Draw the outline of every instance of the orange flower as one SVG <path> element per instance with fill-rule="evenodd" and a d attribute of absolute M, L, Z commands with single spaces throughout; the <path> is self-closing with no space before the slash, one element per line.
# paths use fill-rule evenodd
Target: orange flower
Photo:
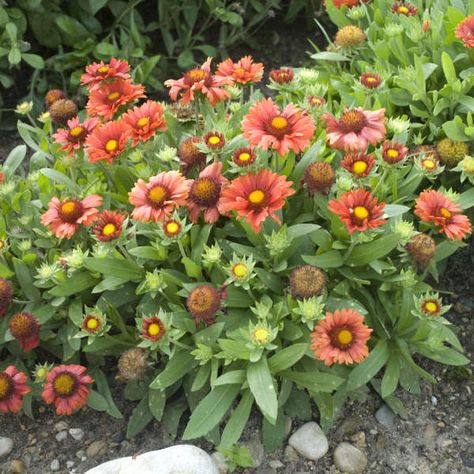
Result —
<path fill-rule="evenodd" d="M 395 2 L 392 6 L 392 12 L 395 13 L 407 16 L 411 16 L 415 15 L 418 11 L 416 7 L 410 4 L 403 2 Z"/>
<path fill-rule="evenodd" d="M 455 32 L 455 36 L 459 39 L 463 41 L 465 47 L 470 48 L 474 48 L 474 15 L 470 15 L 460 22 L 456 27 Z"/>
<path fill-rule="evenodd" d="M 19 312 L 12 316 L 9 322 L 9 329 L 11 334 L 18 342 L 23 351 L 27 352 L 39 346 L 40 342 L 39 333 L 41 327 L 37 318 L 33 314 L 26 312 Z"/>
<path fill-rule="evenodd" d="M 76 410 L 82 407 L 86 404 L 90 391 L 89 385 L 94 382 L 93 378 L 85 374 L 86 368 L 79 365 L 61 365 L 51 370 L 48 374 L 42 395 L 43 400 L 48 404 L 55 404 L 56 408 L 56 414 L 61 415 L 70 415 Z"/>
<path fill-rule="evenodd" d="M 426 190 L 421 193 L 417 199 L 415 205 L 415 214 L 423 221 L 432 223 L 439 228 L 438 233 L 444 233 L 450 240 L 460 240 L 471 233 L 472 230 L 469 218 L 461 213 L 462 209 L 445 195 L 438 191 L 434 190 Z"/>
<path fill-rule="evenodd" d="M 322 360 L 328 367 L 334 363 L 345 364 L 349 364 L 358 363 L 364 360 L 369 354 L 367 343 L 373 330 L 364 324 L 364 318 L 359 312 L 352 309 L 337 310 L 333 313 L 327 312 L 325 318 L 319 321 L 311 335 L 312 343 L 310 347 L 314 352 L 315 358 Z"/>
<path fill-rule="evenodd" d="M 48 210 L 41 216 L 41 224 L 48 226 L 55 236 L 59 238 L 64 238 L 71 239 L 81 224 L 89 226 L 97 219 L 99 212 L 96 208 L 102 205 L 102 197 L 94 194 L 87 197 L 81 201 L 74 198 L 68 198 L 61 201 L 55 197 L 48 203 Z"/>
<path fill-rule="evenodd" d="M 250 107 L 249 112 L 244 118 L 242 122 L 242 127 L 243 135 L 249 142 L 251 146 L 257 146 L 263 149 L 267 149 L 271 148 L 277 150 L 279 155 L 283 156 L 291 150 L 297 153 L 301 151 L 307 147 L 315 132 L 315 126 L 313 118 L 308 116 L 305 111 L 300 110 L 293 104 L 288 104 L 283 111 L 279 110 L 278 106 L 274 104 L 272 98 L 260 100 Z"/>
<path fill-rule="evenodd" d="M 108 82 L 101 85 L 98 89 L 91 91 L 86 108 L 89 115 L 98 115 L 108 120 L 112 119 L 119 108 L 134 100 L 145 97 L 143 85 L 135 85 L 129 80 L 117 79 L 112 82 Z"/>
<path fill-rule="evenodd" d="M 130 131 L 125 122 L 121 120 L 106 123 L 103 125 L 94 129 L 91 134 L 89 134 L 85 142 L 85 150 L 88 157 L 88 161 L 92 163 L 103 160 L 107 161 L 110 165 L 115 158 L 122 153 L 125 148 L 130 137 Z"/>
<path fill-rule="evenodd" d="M 27 377 L 24 373 L 19 371 L 15 366 L 11 365 L 4 370 L 0 372 L 0 413 L 18 413 L 21 409 L 23 405 L 23 396 L 32 391 L 31 388 L 26 385 Z"/>
<path fill-rule="evenodd" d="M 370 0 L 332 0 L 335 7 L 339 9 L 344 5 L 345 5 L 349 8 L 351 8 L 355 6 L 359 5 L 363 2 L 366 3 Z M 326 5 L 326 0 L 323 1 L 324 5 Z"/>
<path fill-rule="evenodd" d="M 76 150 L 80 149 L 86 138 L 100 123 L 99 119 L 95 118 L 86 119 L 82 124 L 77 116 L 76 117 L 67 121 L 67 129 L 60 128 L 53 136 L 55 142 L 61 145 L 60 150 L 67 151 L 69 156 L 73 154 Z"/>
<path fill-rule="evenodd" d="M 354 177 L 358 178 L 367 177 L 370 173 L 375 163 L 373 155 L 369 154 L 369 155 L 362 153 L 358 153 L 354 154 L 347 154 L 341 162 L 341 166 L 351 173 Z"/>
<path fill-rule="evenodd" d="M 278 69 L 272 70 L 269 72 L 269 76 L 271 80 L 280 84 L 282 84 L 287 83 L 292 81 L 294 77 L 294 72 L 292 68 L 281 68 L 283 69 Z"/>
<path fill-rule="evenodd" d="M 102 61 L 98 63 L 94 62 L 86 67 L 86 73 L 82 75 L 80 80 L 82 85 L 84 85 L 91 91 L 99 89 L 103 81 L 108 81 L 116 79 L 128 80 L 131 78 L 129 73 L 130 69 L 130 65 L 124 60 L 118 60 L 112 57 L 108 65 Z"/>
<path fill-rule="evenodd" d="M 221 204 L 221 208 L 222 212 L 236 211 L 239 219 L 244 218 L 252 227 L 255 232 L 260 232 L 262 224 L 269 215 L 277 222 L 281 224 L 279 217 L 274 213 L 285 205 L 285 199 L 296 192 L 291 188 L 292 182 L 286 180 L 286 177 L 274 173 L 267 169 L 262 169 L 256 174 L 251 172 L 235 179 L 222 191 Z"/>
<path fill-rule="evenodd" d="M 262 63 L 254 63 L 252 57 L 249 55 L 241 58 L 235 63 L 229 58 L 220 63 L 217 68 L 216 75 L 219 76 L 231 78 L 235 83 L 246 84 L 252 82 L 260 82 L 263 75 L 264 68 Z"/>
<path fill-rule="evenodd" d="M 123 115 L 122 118 L 124 122 L 129 128 L 133 141 L 133 145 L 136 146 L 141 141 L 146 141 L 152 137 L 157 129 L 164 130 L 166 125 L 163 108 L 161 104 L 154 101 L 149 100 L 140 106 L 136 106 Z"/>
<path fill-rule="evenodd" d="M 202 93 L 214 107 L 218 101 L 222 101 L 230 97 L 230 93 L 223 88 L 223 86 L 234 84 L 231 78 L 212 74 L 210 69 L 212 58 L 208 58 L 204 64 L 199 68 L 195 68 L 187 71 L 183 77 L 177 80 L 170 79 L 165 81 L 165 85 L 170 88 L 169 95 L 172 100 L 176 101 L 179 93 L 182 104 L 187 104 L 195 99 L 195 93 Z"/>
<path fill-rule="evenodd" d="M 235 150 L 232 156 L 233 161 L 237 166 L 242 167 L 246 167 L 250 165 L 255 162 L 256 156 L 252 149 L 248 147 L 243 147 Z"/>
<path fill-rule="evenodd" d="M 104 210 L 102 213 L 97 215 L 97 221 L 94 227 L 94 232 L 96 236 L 99 240 L 103 242 L 107 242 L 112 240 L 116 240 L 122 233 L 122 226 L 125 219 L 124 215 L 120 213 L 107 210 Z"/>
<path fill-rule="evenodd" d="M 189 184 L 189 180 L 186 180 L 178 171 L 170 171 L 166 172 L 162 172 L 157 175 L 150 178 L 148 184 L 141 179 L 136 182 L 134 187 L 129 193 L 129 202 L 135 206 L 131 216 L 136 220 L 147 222 L 161 222 L 170 217 L 174 210 L 179 206 L 183 206 L 187 203 Z"/>
<path fill-rule="evenodd" d="M 369 192 L 361 188 L 354 191 L 350 191 L 343 194 L 337 199 L 332 199 L 328 204 L 328 208 L 331 212 L 335 213 L 346 226 L 350 234 L 359 231 L 363 232 L 369 228 L 373 229 L 386 223 L 386 220 L 381 219 L 385 205 L 384 203 L 379 203 L 377 199 L 372 196 Z"/>
<path fill-rule="evenodd" d="M 382 80 L 379 74 L 373 73 L 362 73 L 360 77 L 360 80 L 361 84 L 367 88 L 371 89 L 376 88 L 381 84 Z"/>

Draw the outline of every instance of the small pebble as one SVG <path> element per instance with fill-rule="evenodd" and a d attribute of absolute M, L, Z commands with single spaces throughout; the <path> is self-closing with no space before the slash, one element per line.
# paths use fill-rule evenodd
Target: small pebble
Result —
<path fill-rule="evenodd" d="M 228 472 L 228 468 L 225 456 L 221 453 L 216 451 L 211 454 L 211 457 L 219 472 L 219 474 L 225 474 Z"/>
<path fill-rule="evenodd" d="M 10 462 L 9 472 L 12 474 L 23 474 L 25 471 L 25 466 L 22 460 L 14 460 Z"/>
<path fill-rule="evenodd" d="M 85 455 L 85 451 L 84 450 L 80 450 L 76 452 L 75 455 L 78 459 L 82 460 L 84 458 L 86 459 Z"/>
<path fill-rule="evenodd" d="M 375 414 L 375 417 L 379 423 L 389 429 L 393 428 L 395 419 L 395 415 L 394 413 L 387 405 L 383 404 L 377 411 Z"/>
<path fill-rule="evenodd" d="M 98 440 L 91 443 L 86 450 L 86 453 L 87 457 L 92 458 L 105 454 L 105 453 L 107 449 L 107 444 L 106 442 L 102 440 Z"/>
<path fill-rule="evenodd" d="M 322 457 L 327 453 L 329 447 L 327 437 L 316 422 L 308 422 L 303 425 L 294 433 L 293 433 L 289 439 L 289 443 L 296 451 L 307 459 L 316 460 Z"/>
<path fill-rule="evenodd" d="M 69 433 L 73 439 L 77 441 L 81 441 L 84 437 L 84 432 L 82 429 L 78 428 L 71 428 L 69 431 Z"/>
<path fill-rule="evenodd" d="M 274 469 L 278 469 L 284 466 L 284 465 L 281 461 L 277 460 L 273 460 L 269 462 L 269 466 L 273 468 Z"/>
<path fill-rule="evenodd" d="M 67 469 L 71 469 L 74 466 L 75 462 L 73 461 L 67 461 L 66 464 Z"/>
<path fill-rule="evenodd" d="M 11 438 L 5 437 L 0 437 L 0 458 L 5 457 L 12 451 L 13 447 L 13 441 Z"/>
<path fill-rule="evenodd" d="M 259 437 L 260 436 L 256 436 L 242 444 L 242 446 L 248 449 L 253 462 L 253 467 L 255 468 L 260 467 L 263 462 L 265 453 L 264 454 L 264 449 Z"/>
<path fill-rule="evenodd" d="M 57 433 L 55 437 L 58 442 L 62 442 L 67 439 L 68 434 L 67 431 L 61 431 Z"/>
<path fill-rule="evenodd" d="M 68 424 L 64 421 L 58 421 L 54 426 L 55 431 L 59 432 L 62 431 L 66 430 L 69 428 Z"/>
<path fill-rule="evenodd" d="M 58 471 L 60 468 L 60 464 L 58 459 L 54 459 L 51 463 L 50 465 L 50 469 L 53 471 Z"/>
<path fill-rule="evenodd" d="M 437 398 L 434 395 L 433 397 L 432 395 L 431 400 L 432 405 L 437 406 L 438 402 Z"/>
<path fill-rule="evenodd" d="M 334 463 L 339 470 L 347 474 L 361 474 L 365 469 L 368 462 L 367 456 L 360 450 L 354 446 L 345 442 L 341 442 L 336 448 L 333 455 Z"/>

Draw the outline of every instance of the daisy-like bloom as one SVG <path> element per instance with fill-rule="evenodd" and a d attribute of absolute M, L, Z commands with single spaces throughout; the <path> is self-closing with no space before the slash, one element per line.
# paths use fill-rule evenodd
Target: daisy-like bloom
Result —
<path fill-rule="evenodd" d="M 365 87 L 369 89 L 371 89 L 379 87 L 382 82 L 382 79 L 380 75 L 375 73 L 362 73 L 360 77 L 360 83 Z"/>
<path fill-rule="evenodd" d="M 60 150 L 67 151 L 70 157 L 76 150 L 80 149 L 86 138 L 97 126 L 101 122 L 96 118 L 90 118 L 81 123 L 78 117 L 75 117 L 67 121 L 67 128 L 60 128 L 53 136 L 55 143 L 61 144 Z"/>
<path fill-rule="evenodd" d="M 386 163 L 391 165 L 399 162 L 405 159 L 408 152 L 408 148 L 399 143 L 395 141 L 384 141 L 382 148 L 382 158 Z"/>
<path fill-rule="evenodd" d="M 112 121 L 94 129 L 87 137 L 85 143 L 85 150 L 88 157 L 88 161 L 92 163 L 103 160 L 111 164 L 116 157 L 122 153 L 125 148 L 130 137 L 130 131 L 128 126 L 121 120 L 119 121 Z"/>
<path fill-rule="evenodd" d="M 39 346 L 40 342 L 39 334 L 41 326 L 37 318 L 32 314 L 28 312 L 19 312 L 12 316 L 9 322 L 9 329 L 11 334 L 18 342 L 23 351 L 27 352 Z"/>
<path fill-rule="evenodd" d="M 462 40 L 465 47 L 470 48 L 474 48 L 474 15 L 470 15 L 461 21 L 457 26 L 455 30 L 455 35 L 458 39 Z"/>
<path fill-rule="evenodd" d="M 221 308 L 222 292 L 212 286 L 207 284 L 199 285 L 192 289 L 187 298 L 186 305 L 188 310 L 191 314 L 197 326 L 202 323 L 209 325 L 213 323 L 216 314 Z"/>
<path fill-rule="evenodd" d="M 7 311 L 13 295 L 13 291 L 12 286 L 9 280 L 0 277 L 0 318 L 4 316 Z"/>
<path fill-rule="evenodd" d="M 184 174 L 187 174 L 190 169 L 194 167 L 201 168 L 205 164 L 206 158 L 206 154 L 200 151 L 196 145 L 203 142 L 201 137 L 192 136 L 185 139 L 181 142 L 179 146 L 178 153 Z"/>
<path fill-rule="evenodd" d="M 308 99 L 308 103 L 313 107 L 322 107 L 326 102 L 323 96 L 309 96 Z"/>
<path fill-rule="evenodd" d="M 133 145 L 136 146 L 141 141 L 146 141 L 153 137 L 157 130 L 164 130 L 166 126 L 166 122 L 164 116 L 164 110 L 162 105 L 155 101 L 149 100 L 141 105 L 135 107 L 127 112 L 121 117 L 125 123 L 129 128 L 133 141 Z"/>
<path fill-rule="evenodd" d="M 84 318 L 80 328 L 85 332 L 92 335 L 101 332 L 103 328 L 103 318 L 97 315 L 91 314 L 87 314 Z"/>
<path fill-rule="evenodd" d="M 436 249 L 436 245 L 434 239 L 428 235 L 423 233 L 418 233 L 412 237 L 406 246 L 407 251 L 411 258 L 418 271 L 424 271 L 435 254 Z"/>
<path fill-rule="evenodd" d="M 69 120 L 77 116 L 78 112 L 78 108 L 76 104 L 71 100 L 67 99 L 58 99 L 52 103 L 52 104 L 49 108 L 49 113 L 51 118 L 53 122 L 59 125 L 66 125 Z"/>
<path fill-rule="evenodd" d="M 418 11 L 416 7 L 408 3 L 402 2 L 396 2 L 392 5 L 391 12 L 407 16 L 411 16 L 415 15 Z"/>
<path fill-rule="evenodd" d="M 18 413 L 21 409 L 23 405 L 23 396 L 32 391 L 31 388 L 26 385 L 27 377 L 24 373 L 20 371 L 14 366 L 10 365 L 5 370 L 0 372 L 0 413 Z"/>
<path fill-rule="evenodd" d="M 330 164 L 325 162 L 316 162 L 311 164 L 305 169 L 302 183 L 307 185 L 310 194 L 312 195 L 316 192 L 320 192 L 327 195 L 331 187 L 335 180 L 335 174 L 334 170 Z"/>
<path fill-rule="evenodd" d="M 99 89 L 103 81 L 109 81 L 117 79 L 128 80 L 132 78 L 129 73 L 130 69 L 130 65 L 124 60 L 118 60 L 112 57 L 108 65 L 101 60 L 99 63 L 95 62 L 86 67 L 86 72 L 82 75 L 80 80 L 82 85 L 84 85 L 91 91 Z"/>
<path fill-rule="evenodd" d="M 147 317 L 143 318 L 141 330 L 141 336 L 146 339 L 152 342 L 156 342 L 163 337 L 166 331 L 165 327 L 161 319 L 156 316 Z"/>
<path fill-rule="evenodd" d="M 437 143 L 436 149 L 438 153 L 440 160 L 444 165 L 451 166 L 456 166 L 469 152 L 469 147 L 468 143 L 459 141 L 454 141 L 448 138 L 444 138 Z"/>
<path fill-rule="evenodd" d="M 279 155 L 283 156 L 291 150 L 297 153 L 306 148 L 314 134 L 315 130 L 315 124 L 313 118 L 307 115 L 305 111 L 300 110 L 293 104 L 289 104 L 281 111 L 271 98 L 266 99 L 264 98 L 251 106 L 248 113 L 244 118 L 242 122 L 242 127 L 243 135 L 248 141 L 251 146 L 266 149 L 271 148 L 277 150 Z"/>
<path fill-rule="evenodd" d="M 55 197 L 48 203 L 48 210 L 41 216 L 41 224 L 48 226 L 55 236 L 59 238 L 65 238 L 70 239 L 78 229 L 81 224 L 89 226 L 96 220 L 99 213 L 97 207 L 101 206 L 103 201 L 102 197 L 94 194 L 89 196 L 82 200 L 71 198 L 67 198 L 61 201 Z"/>
<path fill-rule="evenodd" d="M 369 354 L 367 343 L 373 330 L 364 324 L 364 317 L 357 311 L 349 308 L 337 310 L 333 313 L 327 312 L 325 318 L 318 321 L 311 335 L 312 343 L 310 347 L 314 352 L 315 358 L 322 360 L 328 367 L 334 363 L 343 364 L 349 364 L 358 363 L 364 360 Z"/>
<path fill-rule="evenodd" d="M 107 242 L 112 240 L 116 240 L 121 235 L 123 223 L 125 219 L 125 215 L 121 213 L 107 210 L 104 210 L 102 213 L 97 215 L 97 220 L 94 226 L 94 232 L 96 236 L 99 240 L 103 242 Z"/>
<path fill-rule="evenodd" d="M 176 171 L 169 171 L 167 172 L 162 172 L 155 176 L 151 177 L 147 183 L 141 179 L 136 182 L 133 188 L 129 193 L 129 202 L 136 207 L 132 213 L 132 217 L 136 220 L 146 222 L 161 222 L 170 217 L 176 208 L 186 205 L 188 196 L 189 184 L 189 180 L 186 180 L 182 174 Z"/>
<path fill-rule="evenodd" d="M 359 107 L 352 109 L 346 109 L 339 120 L 328 113 L 323 114 L 322 119 L 327 123 L 327 141 L 331 147 L 348 152 L 365 152 L 369 144 L 376 145 L 385 138 L 386 131 L 384 126 L 385 114 L 384 116 L 385 109 L 380 109 L 376 111 L 366 111 Z"/>
<path fill-rule="evenodd" d="M 208 132 L 203 138 L 203 140 L 207 147 L 214 150 L 221 149 L 225 144 L 225 139 L 223 134 L 218 132 Z"/>
<path fill-rule="evenodd" d="M 86 368 L 79 365 L 61 365 L 51 370 L 48 374 L 42 395 L 42 399 L 48 404 L 55 404 L 57 415 L 70 415 L 76 410 L 82 407 L 86 404 L 90 391 L 89 385 L 94 382 L 93 378 L 85 374 Z"/>
<path fill-rule="evenodd" d="M 145 97 L 143 85 L 134 85 L 130 80 L 117 79 L 112 82 L 104 83 L 97 89 L 91 92 L 86 107 L 88 114 L 92 116 L 98 115 L 107 120 L 112 120 L 119 108 L 134 100 Z"/>
<path fill-rule="evenodd" d="M 350 234 L 360 230 L 362 232 L 368 229 L 374 229 L 386 223 L 386 219 L 380 219 L 383 215 L 385 204 L 378 202 L 377 198 L 373 197 L 367 190 L 361 188 L 356 190 L 347 192 L 343 194 L 337 199 L 332 199 L 328 204 L 328 208 L 331 212 L 335 213 L 346 226 Z"/>
<path fill-rule="evenodd" d="M 326 280 L 324 273 L 317 267 L 308 264 L 306 265 L 300 266 L 292 270 L 289 278 L 290 286 L 290 290 L 293 297 L 297 299 L 307 299 L 319 295 L 323 290 L 325 286 Z"/>
<path fill-rule="evenodd" d="M 177 80 L 172 79 L 165 81 L 165 85 L 170 88 L 169 95 L 172 100 L 176 101 L 179 95 L 182 103 L 187 104 L 195 99 L 195 94 L 199 93 L 205 96 L 213 107 L 219 102 L 225 100 L 230 97 L 230 93 L 222 87 L 233 84 L 233 80 L 229 77 L 218 76 L 211 73 L 211 64 L 212 58 L 208 58 L 204 64 L 199 68 L 195 68 L 187 71 L 183 77 Z"/>
<path fill-rule="evenodd" d="M 190 184 L 189 193 L 188 207 L 190 219 L 194 223 L 198 222 L 199 216 L 203 211 L 205 223 L 214 224 L 224 212 L 221 208 L 222 199 L 221 194 L 222 187 L 228 183 L 228 180 L 222 176 L 222 170 L 223 164 L 215 162 L 205 168 L 194 181 Z"/>
<path fill-rule="evenodd" d="M 280 84 L 284 84 L 292 81 L 294 77 L 294 72 L 292 68 L 283 68 L 279 69 L 276 69 L 269 72 L 270 79 Z"/>
<path fill-rule="evenodd" d="M 281 222 L 275 211 L 282 208 L 285 203 L 285 199 L 296 192 L 291 188 L 292 182 L 286 180 L 286 177 L 276 174 L 263 167 L 257 174 L 251 172 L 235 179 L 222 191 L 220 209 L 224 212 L 236 211 L 239 219 L 245 219 L 251 226 L 256 233 L 260 232 L 262 224 L 267 217 L 271 217 L 281 225 Z"/>
<path fill-rule="evenodd" d="M 375 160 L 372 154 L 367 155 L 363 153 L 348 153 L 341 162 L 341 166 L 351 173 L 357 178 L 367 177 L 370 173 L 375 163 Z"/>
<path fill-rule="evenodd" d="M 231 78 L 236 84 L 244 84 L 260 82 L 262 79 L 264 68 L 262 63 L 255 63 L 250 55 L 243 57 L 234 63 L 232 59 L 228 58 L 219 64 L 217 68 L 216 75 Z"/>
<path fill-rule="evenodd" d="M 174 238 L 181 234 L 182 228 L 182 223 L 175 219 L 169 219 L 171 220 L 164 221 L 163 224 L 163 231 L 165 235 L 169 238 Z"/>
<path fill-rule="evenodd" d="M 256 155 L 251 148 L 247 147 L 242 147 L 237 149 L 233 152 L 232 159 L 235 164 L 240 167 L 245 167 L 249 166 L 256 161 Z"/>
<path fill-rule="evenodd" d="M 444 233 L 450 240 L 460 240 L 470 234 L 472 230 L 469 218 L 463 214 L 461 209 L 457 204 L 450 200 L 447 196 L 436 190 L 424 190 L 416 200 L 415 207 L 415 214 L 423 221 L 432 223 L 439 228 L 438 233 Z"/>
<path fill-rule="evenodd" d="M 56 89 L 52 89 L 47 92 L 44 98 L 45 104 L 48 109 L 55 101 L 56 101 L 60 99 L 65 99 L 66 98 L 66 94 L 62 90 Z"/>
<path fill-rule="evenodd" d="M 366 36 L 363 30 L 357 26 L 353 25 L 346 25 L 338 30 L 335 39 L 335 45 L 346 48 L 352 48 L 357 46 L 361 44 L 366 41 Z"/>

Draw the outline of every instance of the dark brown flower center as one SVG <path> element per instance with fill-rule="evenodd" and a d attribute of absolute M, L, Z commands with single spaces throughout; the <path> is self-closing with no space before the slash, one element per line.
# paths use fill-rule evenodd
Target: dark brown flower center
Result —
<path fill-rule="evenodd" d="M 361 111 L 355 110 L 351 110 L 344 113 L 340 119 L 340 126 L 344 133 L 348 133 L 352 132 L 357 133 L 359 132 L 366 126 L 367 122 L 365 115 Z"/>
<path fill-rule="evenodd" d="M 61 372 L 55 377 L 52 383 L 53 389 L 56 395 L 62 397 L 66 397 L 72 395 L 76 390 L 78 386 L 78 379 L 71 374 L 67 372 Z"/>
<path fill-rule="evenodd" d="M 214 179 L 209 177 L 203 177 L 201 178 L 197 178 L 193 183 L 189 195 L 190 199 L 198 205 L 208 207 L 210 207 L 216 204 L 220 196 L 221 184 Z"/>
<path fill-rule="evenodd" d="M 60 207 L 58 212 L 60 217 L 63 222 L 72 223 L 76 223 L 78 219 L 82 216 L 83 212 L 83 206 L 81 202 L 75 199 L 67 199 L 61 203 Z"/>

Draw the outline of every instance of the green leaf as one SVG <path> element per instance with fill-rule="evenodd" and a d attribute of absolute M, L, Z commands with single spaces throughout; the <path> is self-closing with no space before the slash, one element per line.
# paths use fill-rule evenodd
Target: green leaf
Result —
<path fill-rule="evenodd" d="M 48 292 L 54 296 L 69 296 L 74 295 L 81 292 L 90 287 L 95 285 L 98 280 L 91 276 L 89 272 L 75 272 L 72 276 L 55 287 Z"/>
<path fill-rule="evenodd" d="M 128 250 L 129 253 L 134 256 L 140 258 L 162 261 L 166 258 L 159 250 L 154 247 L 148 246 L 139 246 L 141 247 L 136 247 Z"/>
<path fill-rule="evenodd" d="M 220 445 L 221 448 L 229 448 L 236 444 L 240 438 L 249 418 L 253 404 L 254 398 L 250 390 L 245 390 L 239 403 L 229 419 L 222 434 Z"/>
<path fill-rule="evenodd" d="M 98 391 L 104 398 L 107 402 L 108 406 L 106 412 L 111 416 L 117 419 L 123 419 L 123 415 L 117 407 L 112 397 L 108 383 L 106 378 L 102 371 L 98 369 L 94 369 L 90 370 L 98 389 Z"/>
<path fill-rule="evenodd" d="M 459 198 L 459 203 L 460 207 L 464 210 L 468 209 L 474 206 L 474 187 L 471 187 L 471 188 L 461 194 Z"/>
<path fill-rule="evenodd" d="M 127 260 L 114 258 L 111 257 L 101 258 L 88 257 L 84 259 L 84 263 L 87 268 L 92 271 L 124 279 L 126 281 L 143 279 L 144 274 L 143 269 L 136 264 Z"/>
<path fill-rule="evenodd" d="M 441 55 L 442 68 L 448 84 L 451 84 L 455 82 L 457 78 L 455 69 L 454 64 L 451 58 L 447 52 L 443 51 Z"/>
<path fill-rule="evenodd" d="M 293 172 L 291 178 L 295 184 L 299 183 L 307 166 L 314 161 L 316 161 L 316 159 L 322 152 L 324 148 L 322 141 L 318 139 L 303 155 L 301 159 L 295 167 Z"/>
<path fill-rule="evenodd" d="M 6 177 L 11 178 L 26 156 L 27 149 L 26 145 L 18 145 L 11 151 L 6 159 L 3 164 L 3 172 L 5 173 Z"/>
<path fill-rule="evenodd" d="M 50 179 L 55 182 L 66 186 L 68 190 L 72 191 L 76 189 L 77 187 L 75 183 L 63 173 L 60 172 L 54 169 L 44 168 L 39 170 L 42 174 L 46 176 Z"/>
<path fill-rule="evenodd" d="M 223 374 L 216 379 L 213 386 L 225 385 L 230 384 L 237 384 L 242 385 L 246 378 L 246 374 L 245 370 L 233 370 Z"/>
<path fill-rule="evenodd" d="M 351 59 L 346 56 L 342 54 L 334 52 L 322 51 L 324 52 L 319 52 L 311 55 L 311 59 L 312 58 L 316 60 L 329 61 L 348 61 Z"/>
<path fill-rule="evenodd" d="M 172 385 L 193 369 L 198 363 L 188 351 L 177 351 L 172 358 L 168 361 L 164 370 L 151 382 L 150 387 L 152 389 L 160 389 L 162 390 Z"/>
<path fill-rule="evenodd" d="M 357 245 L 350 254 L 346 261 L 347 264 L 353 266 L 359 266 L 368 264 L 372 261 L 383 257 L 389 254 L 397 245 L 399 241 L 399 237 L 393 233 L 377 239 L 371 242 Z"/>
<path fill-rule="evenodd" d="M 400 361 L 399 356 L 397 352 L 392 352 L 385 370 L 381 385 L 381 395 L 383 399 L 390 395 L 396 390 L 398 383 L 400 375 Z"/>
<path fill-rule="evenodd" d="M 29 268 L 24 264 L 22 260 L 13 257 L 13 263 L 17 279 L 20 286 L 23 292 L 27 298 L 33 301 L 39 300 L 41 296 L 39 290 L 34 286 L 32 277 Z"/>
<path fill-rule="evenodd" d="M 304 255 L 301 257 L 303 261 L 307 263 L 318 267 L 323 269 L 332 268 L 337 268 L 343 265 L 343 260 L 341 254 L 338 250 L 333 249 L 318 255 L 313 256 L 311 255 Z"/>
<path fill-rule="evenodd" d="M 385 216 L 389 218 L 401 215 L 409 211 L 410 209 L 409 207 L 401 205 L 391 204 L 389 204 L 384 206 L 384 212 Z"/>
<path fill-rule="evenodd" d="M 280 372 L 289 368 L 296 364 L 305 354 L 308 348 L 308 343 L 297 343 L 280 350 L 268 360 L 268 367 L 271 373 L 275 373 Z"/>
<path fill-rule="evenodd" d="M 107 401 L 101 394 L 94 390 L 91 390 L 87 399 L 87 405 L 93 409 L 97 411 L 104 412 L 108 410 L 109 406 Z"/>
<path fill-rule="evenodd" d="M 166 402 L 166 391 L 162 390 L 154 390 L 150 389 L 149 392 L 149 403 L 148 403 L 150 411 L 154 417 L 157 421 L 161 421 L 163 414 Z"/>
<path fill-rule="evenodd" d="M 150 423 L 153 418 L 153 414 L 151 412 L 149 408 L 149 401 L 148 395 L 143 398 L 133 411 L 128 423 L 126 436 L 129 439 L 137 435 Z"/>
<path fill-rule="evenodd" d="M 278 375 L 294 382 L 298 385 L 302 386 L 312 392 L 331 392 L 335 390 L 343 383 L 344 379 L 338 376 L 322 372 L 315 371 L 310 373 L 305 372 L 287 371 L 283 371 Z"/>
<path fill-rule="evenodd" d="M 29 64 L 31 66 L 36 69 L 44 69 L 45 65 L 45 63 L 42 57 L 38 55 L 34 54 L 27 53 L 23 53 L 22 56 L 23 60 Z"/>
<path fill-rule="evenodd" d="M 270 424 L 267 419 L 263 418 L 262 429 L 262 440 L 264 448 L 266 452 L 272 452 L 281 447 L 285 439 L 285 432 L 286 418 L 282 410 L 280 410 L 275 424 Z"/>

